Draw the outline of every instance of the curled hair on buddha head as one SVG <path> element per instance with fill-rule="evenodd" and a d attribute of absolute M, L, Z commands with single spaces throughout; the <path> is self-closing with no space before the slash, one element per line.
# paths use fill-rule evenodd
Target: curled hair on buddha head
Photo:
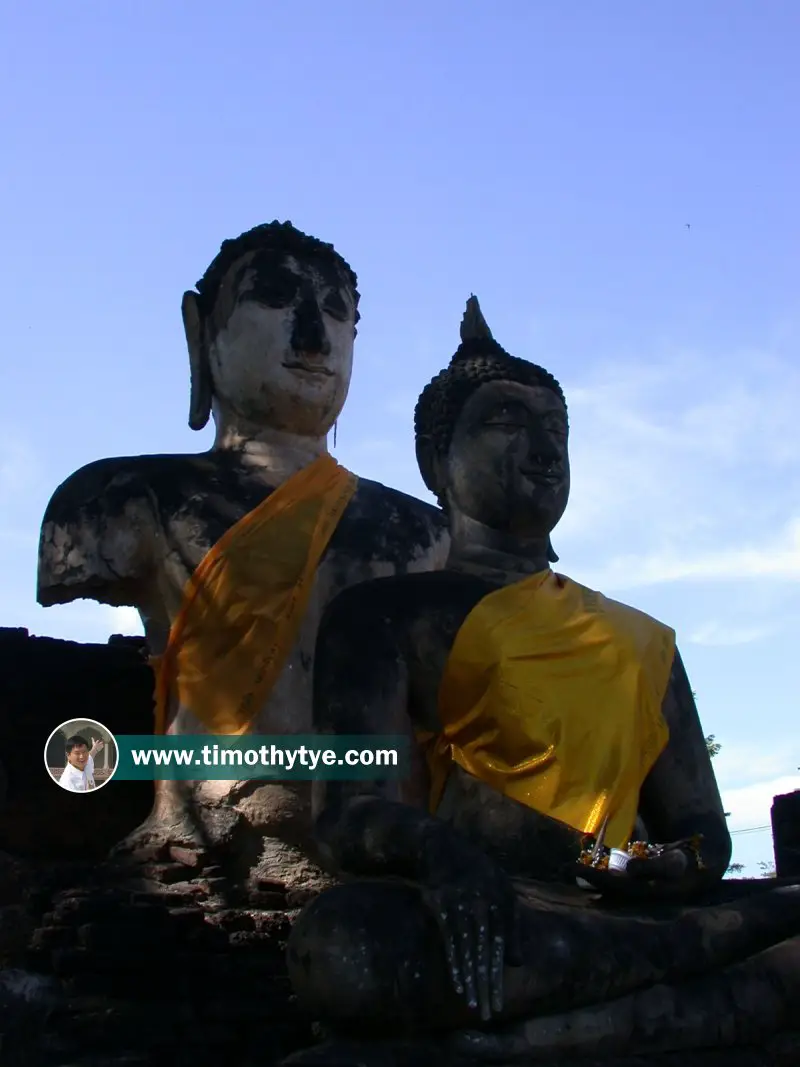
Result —
<path fill-rule="evenodd" d="M 512 381 L 523 385 L 544 387 L 552 390 L 566 406 L 563 390 L 553 375 L 538 365 L 511 355 L 495 340 L 481 311 L 477 297 L 470 295 L 460 328 L 461 343 L 447 367 L 434 377 L 421 393 L 415 411 L 415 435 L 417 462 L 426 487 L 438 498 L 440 506 L 445 507 L 444 487 L 437 483 L 437 461 L 447 456 L 458 418 L 470 396 L 483 385 L 495 381 Z M 550 546 L 550 556 L 552 563 L 559 559 Z"/>
<path fill-rule="evenodd" d="M 300 259 L 320 260 L 333 266 L 352 290 L 355 305 L 357 310 L 360 295 L 357 288 L 357 275 L 332 244 L 323 242 L 298 230 L 290 221 L 281 222 L 275 220 L 270 223 L 260 224 L 237 237 L 223 241 L 219 252 L 195 286 L 204 312 L 208 313 L 213 306 L 223 279 L 230 266 L 238 259 L 250 252 L 261 251 L 272 251 L 294 256 Z"/>

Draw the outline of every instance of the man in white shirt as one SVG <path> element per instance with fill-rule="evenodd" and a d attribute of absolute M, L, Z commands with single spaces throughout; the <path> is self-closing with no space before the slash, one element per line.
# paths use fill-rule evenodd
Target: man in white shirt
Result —
<path fill-rule="evenodd" d="M 74 735 L 66 740 L 66 751 L 67 761 L 64 771 L 59 780 L 59 785 L 66 790 L 80 792 L 95 789 L 94 770 L 94 757 L 104 746 L 104 742 L 99 739 L 92 740 L 91 749 L 87 740 L 80 735 Z"/>

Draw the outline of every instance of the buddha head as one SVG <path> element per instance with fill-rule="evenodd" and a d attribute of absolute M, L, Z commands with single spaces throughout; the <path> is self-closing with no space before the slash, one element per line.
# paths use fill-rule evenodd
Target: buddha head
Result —
<path fill-rule="evenodd" d="M 437 375 L 421 393 L 415 412 L 416 451 L 422 478 L 446 512 L 458 511 L 488 528 L 522 538 L 547 537 L 564 514 L 569 496 L 568 419 L 563 391 L 553 376 L 539 366 L 508 354 L 493 338 L 475 297 L 470 298 L 461 326 L 461 344 L 447 368 Z M 558 559 L 550 548 L 550 559 Z"/>
<path fill-rule="evenodd" d="M 226 241 L 194 290 L 184 293 L 182 310 L 191 366 L 190 426 L 197 431 L 205 427 L 212 413 L 218 426 L 227 419 L 253 429 L 265 427 L 304 436 L 324 436 L 336 422 L 346 399 L 350 382 L 359 298 L 356 275 L 332 246 L 300 232 L 289 223 L 271 222 Z"/>

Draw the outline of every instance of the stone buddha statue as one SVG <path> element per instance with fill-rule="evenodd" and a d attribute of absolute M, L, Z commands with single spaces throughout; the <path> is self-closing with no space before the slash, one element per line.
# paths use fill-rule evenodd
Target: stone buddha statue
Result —
<path fill-rule="evenodd" d="M 101 459 L 75 472 L 55 491 L 44 516 L 39 550 L 38 601 L 45 606 L 87 598 L 111 605 L 133 605 L 139 610 L 156 670 L 156 732 L 285 735 L 309 732 L 311 725 L 311 678 L 317 625 L 324 605 L 348 584 L 386 575 L 424 570 L 442 564 L 448 539 L 439 510 L 378 483 L 355 477 L 330 457 L 326 439 L 343 409 L 350 383 L 359 299 L 356 275 L 334 248 L 284 223 L 272 222 L 225 242 L 194 291 L 184 293 L 182 310 L 191 368 L 190 427 L 201 431 L 213 416 L 217 435 L 207 453 Z M 242 854 L 257 855 L 261 838 L 265 843 L 259 871 L 292 882 L 307 874 L 303 845 L 309 825 L 310 798 L 305 783 L 214 782 L 158 782 L 153 817 L 128 841 L 130 847 L 227 843 L 235 836 Z"/>
<path fill-rule="evenodd" d="M 552 374 L 501 349 L 472 297 L 462 327 L 462 343 L 448 367 L 423 390 L 416 411 L 417 456 L 424 479 L 448 515 L 452 540 L 446 567 L 437 573 L 389 577 L 347 589 L 327 609 L 318 634 L 314 700 L 316 728 L 323 734 L 406 735 L 417 758 L 406 781 L 316 782 L 316 832 L 330 863 L 351 881 L 323 892 L 299 917 L 289 941 L 289 969 L 300 1003 L 334 1035 L 330 1043 L 289 1060 L 298 1064 L 503 1063 L 729 1045 L 788 1023 L 792 1001 L 800 995 L 800 885 L 701 908 L 692 903 L 714 897 L 732 855 L 729 833 L 691 690 L 671 629 L 550 569 L 548 537 L 567 507 L 569 491 L 568 422 L 564 394 Z M 621 872 L 578 864 L 587 839 L 625 851 L 633 839 L 665 846 L 633 858 Z"/>

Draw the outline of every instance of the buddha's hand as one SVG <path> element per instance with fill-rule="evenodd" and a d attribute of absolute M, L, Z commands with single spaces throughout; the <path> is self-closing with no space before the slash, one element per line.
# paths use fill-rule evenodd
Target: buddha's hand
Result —
<path fill-rule="evenodd" d="M 449 973 L 457 994 L 464 997 L 469 1007 L 480 1010 L 481 1018 L 486 1021 L 503 1010 L 503 972 L 505 965 L 518 966 L 522 961 L 520 953 L 520 916 L 517 898 L 510 880 L 503 870 L 479 850 L 448 842 L 440 842 L 438 853 L 429 864 L 424 899 L 435 918 L 443 939 Z"/>
<path fill-rule="evenodd" d="M 694 875 L 698 868 L 697 861 L 688 847 L 680 843 L 673 846 L 666 846 L 660 855 L 643 858 L 632 858 L 628 863 L 625 873 L 632 879 L 648 881 L 674 883 L 685 882 L 689 876 Z"/>
<path fill-rule="evenodd" d="M 701 872 L 705 869 L 700 850 L 702 835 L 693 838 L 680 840 L 662 847 L 660 854 L 644 858 L 631 858 L 625 872 L 633 882 L 646 883 L 668 895 L 678 895 L 694 889 L 702 878 Z"/>
<path fill-rule="evenodd" d="M 582 868 L 581 876 L 608 897 L 634 901 L 661 900 L 676 900 L 690 895 L 697 887 L 703 866 L 696 842 L 685 840 L 661 847 L 660 854 L 651 856 L 631 858 L 623 872 L 590 868 Z"/>

